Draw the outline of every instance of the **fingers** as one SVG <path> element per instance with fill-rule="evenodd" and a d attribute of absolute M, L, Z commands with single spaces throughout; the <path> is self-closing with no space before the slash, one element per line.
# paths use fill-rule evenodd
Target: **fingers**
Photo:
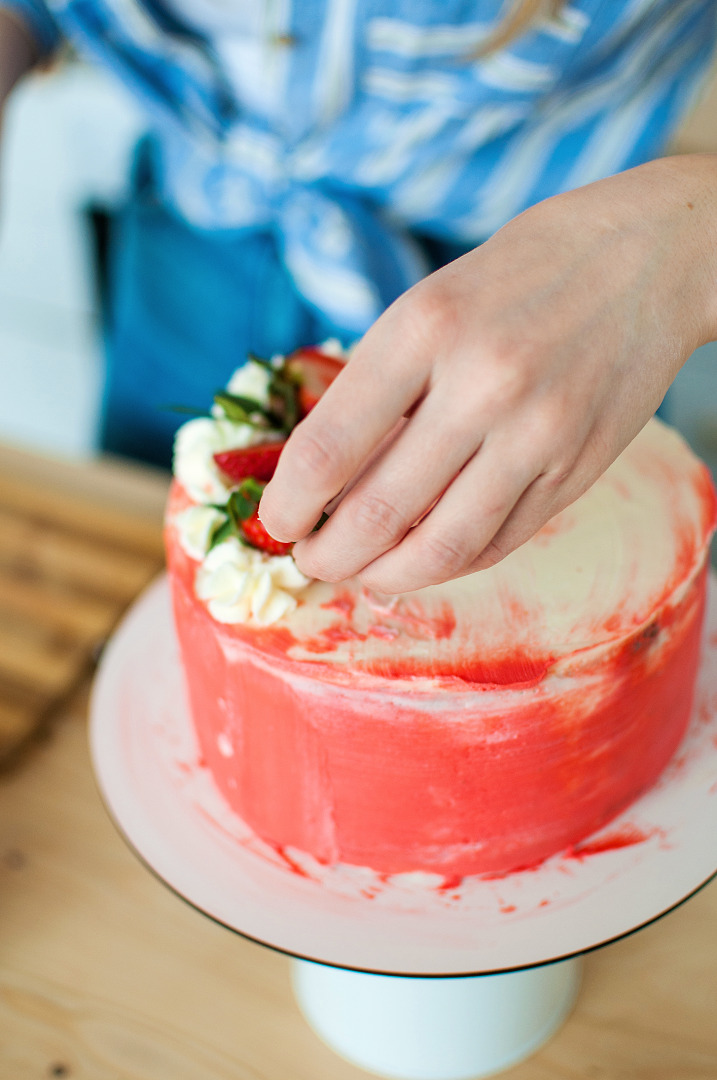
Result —
<path fill-rule="evenodd" d="M 429 368 L 429 353 L 409 345 L 396 352 L 393 348 L 393 335 L 382 335 L 374 348 L 370 333 L 357 348 L 350 362 L 307 417 L 293 432 L 282 455 L 273 478 L 265 489 L 260 508 L 261 520 L 274 538 L 290 541 L 306 536 L 314 526 L 325 508 L 363 469 L 384 439 L 388 437 L 401 419 L 420 399 L 424 391 Z"/>
<path fill-rule="evenodd" d="M 558 463 L 569 458 L 565 446 L 580 447 L 588 431 L 584 425 L 535 393 L 529 380 L 520 380 L 482 359 L 480 380 L 475 377 L 476 354 L 455 355 L 449 372 L 434 365 L 431 385 L 402 427 L 398 424 L 369 467 L 360 468 L 335 502 L 333 512 L 325 527 L 295 545 L 294 556 L 300 569 L 309 576 L 336 582 L 358 574 L 364 583 L 384 593 L 409 591 L 465 574 L 491 563 L 528 538 L 557 511 L 556 492 L 568 471 Z"/>
<path fill-rule="evenodd" d="M 419 406 L 396 437 L 342 498 L 325 526 L 295 547 L 294 556 L 302 570 L 308 575 L 331 581 L 343 580 L 357 573 L 387 550 L 399 544 L 415 523 L 426 514 L 478 448 L 480 436 L 472 411 L 464 407 L 450 412 L 450 404 L 456 397 L 437 386 Z"/>
<path fill-rule="evenodd" d="M 436 504 L 418 524 L 407 532 L 402 540 L 360 571 L 361 582 L 377 591 L 391 593 L 410 591 L 470 573 L 479 556 L 515 510 L 525 492 L 535 480 L 534 466 L 527 454 L 507 456 L 501 439 L 487 439 L 478 452 L 456 477 Z"/>

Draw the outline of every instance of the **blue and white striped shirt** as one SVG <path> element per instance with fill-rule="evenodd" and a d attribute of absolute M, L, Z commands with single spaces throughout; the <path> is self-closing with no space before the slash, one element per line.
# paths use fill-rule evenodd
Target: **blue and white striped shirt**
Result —
<path fill-rule="evenodd" d="M 63 33 L 82 51 L 116 73 L 146 106 L 161 149 L 160 196 L 190 222 L 211 229 L 267 229 L 275 234 L 287 266 L 304 298 L 350 332 L 362 333 L 394 296 L 426 272 L 414 233 L 477 244 L 526 207 L 542 199 L 658 156 L 699 85 L 717 38 L 717 0 L 572 0 L 556 18 L 542 20 L 509 45 L 481 58 L 477 52 L 495 28 L 500 0 L 275 0 L 276 33 L 255 42 L 273 68 L 273 108 L 262 110 L 229 74 L 221 47 L 180 21 L 175 9 L 159 0 L 33 0 L 0 0 L 24 16 L 47 51 Z"/>

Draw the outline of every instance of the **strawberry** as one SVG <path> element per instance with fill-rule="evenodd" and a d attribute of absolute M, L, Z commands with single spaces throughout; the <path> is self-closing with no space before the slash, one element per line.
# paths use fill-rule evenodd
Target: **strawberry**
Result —
<path fill-rule="evenodd" d="M 287 372 L 298 384 L 298 398 L 300 414 L 303 419 L 314 406 L 345 365 L 341 361 L 317 348 L 307 347 L 296 351 L 287 358 L 286 365 Z"/>
<path fill-rule="evenodd" d="M 218 467 L 230 481 L 238 483 L 249 477 L 262 481 L 268 481 L 273 475 L 285 441 L 277 442 L 265 443 L 243 448 L 236 448 L 214 454 L 214 460 Z"/>
<path fill-rule="evenodd" d="M 265 484 L 252 477 L 243 480 L 237 489 L 231 492 L 226 505 L 226 511 L 229 518 L 229 528 L 234 535 L 254 547 L 271 555 L 288 555 L 294 545 L 290 542 L 277 541 L 270 536 L 259 519 L 258 507 Z"/>
<path fill-rule="evenodd" d="M 292 542 L 283 542 L 276 540 L 269 535 L 259 518 L 257 508 L 251 516 L 241 521 L 241 529 L 248 542 L 253 546 L 271 555 L 283 556 L 289 554 L 293 546 Z"/>

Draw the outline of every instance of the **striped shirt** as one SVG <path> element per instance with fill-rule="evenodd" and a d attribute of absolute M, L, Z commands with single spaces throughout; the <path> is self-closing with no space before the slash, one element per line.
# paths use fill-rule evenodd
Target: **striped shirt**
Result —
<path fill-rule="evenodd" d="M 541 20 L 505 47 L 481 57 L 503 4 L 495 0 L 263 0 L 262 4 L 237 2 L 226 36 L 201 21 L 200 0 L 192 20 L 192 0 L 0 0 L 28 21 L 44 51 L 52 49 L 60 33 L 119 77 L 145 105 L 160 148 L 160 197 L 189 222 L 208 229 L 263 229 L 275 234 L 284 260 L 303 298 L 352 333 L 361 334 L 388 302 L 426 273 L 417 234 L 474 245 L 534 202 L 658 156 L 699 86 L 717 39 L 717 0 L 568 0 L 558 16 Z M 241 7 L 264 13 L 242 23 Z M 255 87 L 248 75 L 252 66 L 262 74 Z"/>

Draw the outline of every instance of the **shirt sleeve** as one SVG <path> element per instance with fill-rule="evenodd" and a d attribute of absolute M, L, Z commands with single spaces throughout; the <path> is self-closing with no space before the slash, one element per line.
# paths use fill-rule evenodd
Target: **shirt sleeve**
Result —
<path fill-rule="evenodd" d="M 43 58 L 53 51 L 60 41 L 61 36 L 57 23 L 43 0 L 0 0 L 0 8 L 13 14 L 24 24 L 35 39 L 41 54 Z"/>

